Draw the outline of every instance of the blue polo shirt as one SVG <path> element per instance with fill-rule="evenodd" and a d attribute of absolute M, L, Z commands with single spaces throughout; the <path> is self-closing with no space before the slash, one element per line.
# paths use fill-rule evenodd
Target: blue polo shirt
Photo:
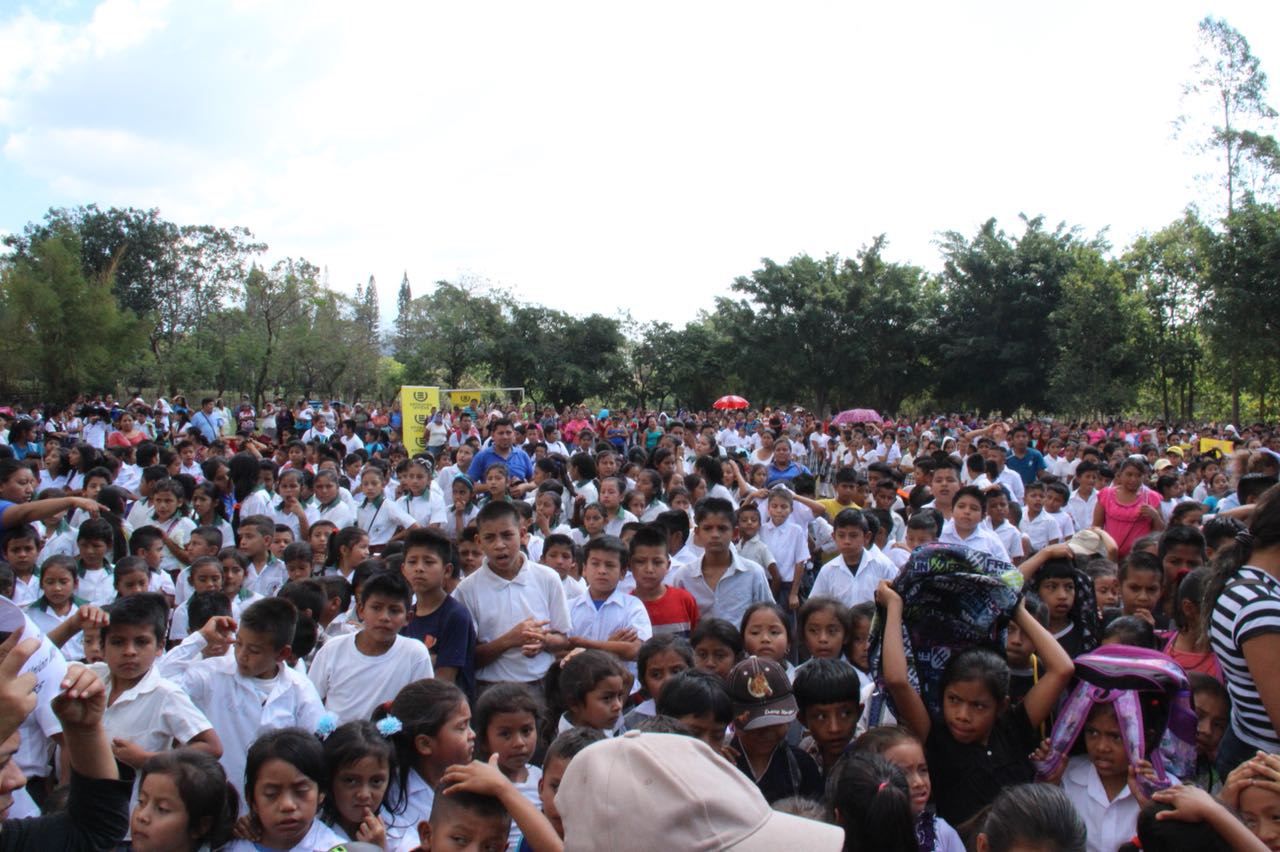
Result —
<path fill-rule="evenodd" d="M 533 464 L 523 449 L 513 446 L 509 455 L 505 458 L 497 453 L 491 445 L 482 449 L 474 458 L 468 470 L 468 476 L 474 482 L 483 482 L 484 473 L 493 463 L 503 463 L 507 468 L 509 476 L 512 480 L 528 481 L 532 479 L 533 471 Z"/>
<path fill-rule="evenodd" d="M 1028 447 L 1020 460 L 1011 450 L 1006 456 L 1006 466 L 1020 476 L 1025 486 L 1037 480 L 1039 472 L 1047 469 L 1047 465 L 1042 454 L 1038 450 Z"/>
<path fill-rule="evenodd" d="M 787 468 L 781 470 L 777 469 L 775 465 L 770 464 L 767 469 L 767 475 L 766 486 L 771 486 L 776 483 L 783 482 L 787 482 L 802 474 L 806 474 L 811 475 L 811 471 L 805 466 L 792 461 Z"/>

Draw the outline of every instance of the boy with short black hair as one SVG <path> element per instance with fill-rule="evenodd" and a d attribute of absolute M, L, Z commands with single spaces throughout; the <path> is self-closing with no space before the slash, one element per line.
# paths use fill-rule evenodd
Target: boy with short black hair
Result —
<path fill-rule="evenodd" d="M 409 621 L 401 631 L 401 635 L 420 642 L 429 651 L 436 678 L 453 682 L 469 696 L 474 696 L 475 685 L 473 659 L 476 641 L 475 629 L 467 610 L 445 590 L 445 578 L 452 572 L 451 545 L 445 537 L 434 529 L 420 527 L 409 530 L 404 539 L 404 560 L 400 569 L 413 591 L 416 600 Z"/>
<path fill-rule="evenodd" d="M 834 536 L 839 554 L 821 567 L 810 594 L 811 597 L 831 597 L 850 607 L 873 599 L 875 589 L 881 579 L 894 580 L 899 571 L 888 559 L 875 554 L 869 546 L 870 526 L 864 513 L 855 509 L 844 509 L 835 517 Z"/>
<path fill-rule="evenodd" d="M 1007 562 L 1011 561 L 1008 553 L 998 536 L 989 530 L 982 528 L 981 521 L 985 513 L 986 494 L 974 486 L 964 486 L 957 491 L 954 498 L 952 518 L 945 523 L 941 534 L 937 540 L 942 543 L 959 544 L 983 552 Z"/>
<path fill-rule="evenodd" d="M 1061 529 L 1056 520 L 1045 512 L 1044 507 L 1046 493 L 1044 483 L 1036 480 L 1024 486 L 1024 499 L 1025 509 L 1019 529 L 1031 542 L 1033 553 L 1060 541 L 1061 537 Z"/>
<path fill-rule="evenodd" d="M 759 601 L 773 601 L 773 597 L 763 567 L 738 555 L 730 546 L 736 513 L 730 501 L 719 498 L 704 498 L 695 509 L 697 530 L 703 549 L 702 557 L 694 562 L 682 565 L 671 572 L 670 586 L 688 590 L 697 603 L 701 619 L 716 617 L 736 625 L 740 623 L 748 606 Z"/>
<path fill-rule="evenodd" d="M 8 531 L 3 546 L 3 555 L 14 574 L 14 587 L 12 599 L 15 604 L 24 606 L 35 601 L 41 594 L 36 562 L 39 551 L 39 536 L 33 527 L 25 524 Z"/>
<path fill-rule="evenodd" d="M 762 517 L 758 505 L 748 501 L 738 508 L 736 520 L 736 530 L 737 536 L 736 547 L 739 555 L 758 564 L 765 569 L 771 588 L 776 596 L 780 585 L 780 579 L 775 558 L 767 545 L 759 535 L 762 524 Z"/>
<path fill-rule="evenodd" d="M 664 582 L 670 565 L 665 531 L 655 525 L 646 525 L 636 532 L 629 545 L 629 568 L 635 580 L 635 587 L 631 594 L 641 601 L 649 617 L 653 635 L 672 633 L 687 638 L 699 619 L 697 604 L 688 590 L 669 587 Z"/>
<path fill-rule="evenodd" d="M 1071 517 L 1077 530 L 1089 529 L 1093 524 L 1093 518 L 1098 496 L 1097 489 L 1100 468 L 1098 462 L 1086 458 L 1077 466 L 1074 479 L 1076 488 L 1070 495 L 1066 505 L 1066 511 Z"/>
<path fill-rule="evenodd" d="M 575 547 L 573 541 L 567 534 L 554 533 L 546 536 L 539 561 L 555 570 L 561 578 L 567 602 L 586 593 L 586 582 L 574 574 L 575 562 Z"/>
<path fill-rule="evenodd" d="M 129 555 L 141 558 L 146 564 L 148 572 L 148 591 L 162 593 L 172 607 L 175 597 L 176 591 L 171 577 L 162 568 L 167 551 L 165 543 L 165 534 L 158 526 L 148 525 L 134 530 L 129 540 Z"/>
<path fill-rule="evenodd" d="M 194 704 L 208 717 L 224 746 L 220 761 L 229 780 L 243 796 L 245 761 L 250 745 L 264 732 L 289 726 L 314 731 L 325 709 L 311 681 L 286 665 L 296 627 L 297 609 L 287 600 L 268 596 L 246 607 L 238 624 L 228 617 L 214 617 L 159 662 L 160 673 L 184 688 Z M 235 654 L 198 659 L 207 644 L 230 644 L 234 635 Z"/>
<path fill-rule="evenodd" d="M 829 775 L 853 737 L 862 712 L 862 706 L 859 697 L 861 686 L 857 671 L 850 665 L 842 660 L 815 658 L 797 669 L 792 687 L 798 707 L 797 718 L 809 733 L 800 743 L 800 748 L 812 757 L 824 775 Z"/>
<path fill-rule="evenodd" d="M 200 557 L 187 570 L 187 575 L 194 594 L 188 600 L 175 607 L 170 618 L 169 639 L 169 647 L 175 646 L 189 635 L 190 627 L 190 603 L 195 593 L 204 592 L 221 592 L 223 575 L 222 567 L 216 557 Z M 231 602 L 228 601 L 228 616 Z"/>
<path fill-rule="evenodd" d="M 294 582 L 311 578 L 313 574 L 313 556 L 310 544 L 304 541 L 294 541 L 283 550 L 282 559 L 285 564 L 288 582 Z"/>
<path fill-rule="evenodd" d="M 981 523 L 986 528 L 998 536 L 1015 565 L 1020 564 L 1024 557 L 1023 536 L 1020 530 L 1009 521 L 1008 516 L 1010 506 L 1007 493 L 1001 486 L 990 486 L 985 491 L 987 499 L 986 516 Z"/>
<path fill-rule="evenodd" d="M 263 597 L 272 597 L 288 579 L 284 563 L 277 559 L 271 551 L 276 528 L 274 520 L 265 515 L 251 515 L 241 519 L 238 531 L 238 549 L 249 559 L 250 565 L 244 585 Z"/>
<path fill-rule="evenodd" d="M 186 546 L 186 560 L 189 566 L 202 557 L 217 557 L 223 546 L 223 532 L 216 526 L 199 526 L 192 530 Z M 189 568 L 179 572 L 175 580 L 175 601 L 179 606 L 191 595 Z"/>
<path fill-rule="evenodd" d="M 1076 530 L 1074 522 L 1070 514 L 1065 511 L 1066 504 L 1070 497 L 1070 490 L 1062 481 L 1052 480 L 1045 483 L 1045 493 L 1044 512 L 1059 524 L 1060 540 L 1064 542 L 1070 539 Z"/>
<path fill-rule="evenodd" d="M 585 566 L 583 576 L 588 586 L 587 594 L 574 599 L 568 606 L 571 625 L 569 640 L 571 647 L 607 651 L 626 661 L 632 676 L 636 675 L 635 660 L 641 645 L 652 636 L 652 628 L 646 608 L 639 599 L 621 590 L 619 584 L 627 567 L 629 555 L 627 547 L 615 536 L 605 535 L 587 542 L 584 548 Z"/>
<path fill-rule="evenodd" d="M 532 562 L 521 553 L 519 517 L 511 504 L 504 501 L 486 503 L 476 518 L 479 543 L 484 553 L 484 563 L 458 585 L 454 595 L 468 610 L 476 627 L 478 644 L 474 654 L 479 691 L 493 682 L 509 681 L 530 684 L 541 679 L 553 661 L 552 652 L 568 649 L 569 615 L 560 576 L 549 567 Z"/>
<path fill-rule="evenodd" d="M 79 557 L 76 562 L 78 581 L 77 595 L 83 600 L 96 606 L 103 606 L 115 599 L 114 578 L 108 555 L 112 552 L 115 534 L 109 522 L 101 518 L 93 518 L 81 524 L 77 538 L 77 544 Z"/>

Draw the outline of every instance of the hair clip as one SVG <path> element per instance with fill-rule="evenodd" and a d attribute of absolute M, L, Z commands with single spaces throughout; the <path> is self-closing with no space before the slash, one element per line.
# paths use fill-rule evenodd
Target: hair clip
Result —
<path fill-rule="evenodd" d="M 388 715 L 376 723 L 376 727 L 380 735 L 386 738 L 399 733 L 403 730 L 403 726 L 400 720 L 394 716 Z"/>
<path fill-rule="evenodd" d="M 336 730 L 339 722 L 339 718 L 336 713 L 328 712 L 321 716 L 317 722 L 315 734 L 322 740 L 326 739 L 330 735 Z"/>

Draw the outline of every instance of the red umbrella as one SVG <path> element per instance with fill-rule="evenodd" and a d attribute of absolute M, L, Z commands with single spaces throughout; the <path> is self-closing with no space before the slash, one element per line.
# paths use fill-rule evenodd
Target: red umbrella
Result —
<path fill-rule="evenodd" d="M 749 405 L 748 401 L 741 397 L 734 395 L 727 395 L 722 397 L 713 403 L 713 408 L 718 409 L 747 409 Z"/>

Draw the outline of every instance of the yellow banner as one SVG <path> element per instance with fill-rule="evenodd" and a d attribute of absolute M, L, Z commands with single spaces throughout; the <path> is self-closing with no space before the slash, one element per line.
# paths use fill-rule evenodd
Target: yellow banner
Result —
<path fill-rule="evenodd" d="M 449 406 L 463 409 L 470 408 L 474 414 L 478 414 L 481 410 L 481 393 L 477 391 L 450 391 L 448 394 Z"/>
<path fill-rule="evenodd" d="M 1199 453 L 1210 453 L 1215 449 L 1219 449 L 1224 457 L 1230 457 L 1234 449 L 1234 443 L 1228 440 L 1224 440 L 1201 438 L 1199 441 Z"/>
<path fill-rule="evenodd" d="M 402 431 L 405 447 L 410 456 L 425 451 L 425 427 L 431 417 L 440 408 L 440 392 L 438 387 L 402 386 L 400 392 L 400 398 L 402 413 Z"/>

